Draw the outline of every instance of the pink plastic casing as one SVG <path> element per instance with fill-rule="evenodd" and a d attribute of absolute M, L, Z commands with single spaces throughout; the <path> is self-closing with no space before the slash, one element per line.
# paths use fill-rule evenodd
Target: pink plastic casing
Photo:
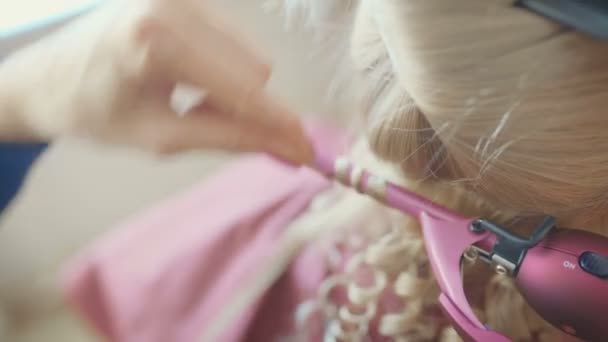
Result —
<path fill-rule="evenodd" d="M 567 333 L 587 341 L 606 341 L 608 337 L 608 279 L 602 279 L 584 271 L 578 262 L 580 255 L 587 251 L 595 252 L 608 257 L 608 238 L 599 235 L 579 230 L 560 230 L 551 234 L 536 247 L 528 251 L 524 262 L 520 268 L 516 281 L 522 294 L 530 305 L 546 320 Z"/>
<path fill-rule="evenodd" d="M 469 341 L 499 342 L 510 341 L 507 337 L 488 329 L 481 323 L 472 310 L 464 292 L 460 264 L 461 257 L 470 246 L 479 243 L 486 244 L 482 241 L 489 239 L 489 233 L 477 234 L 470 231 L 472 220 L 468 219 L 463 219 L 451 221 L 441 219 L 422 213 L 420 220 L 424 235 L 425 246 L 436 278 L 442 291 L 439 301 L 444 311 L 451 320 L 461 337 Z"/>

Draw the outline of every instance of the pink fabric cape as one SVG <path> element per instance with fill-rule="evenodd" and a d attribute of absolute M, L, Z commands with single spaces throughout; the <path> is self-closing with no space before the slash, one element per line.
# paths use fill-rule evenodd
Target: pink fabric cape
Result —
<path fill-rule="evenodd" d="M 328 180 L 308 169 L 291 167 L 267 156 L 253 155 L 240 159 L 188 191 L 132 218 L 86 248 L 65 266 L 63 285 L 67 299 L 106 340 L 121 342 L 189 342 L 199 339 L 214 316 L 247 282 L 261 268 L 284 230 L 308 205 L 313 197 L 329 185 Z M 281 278 L 234 322 L 222 336 L 221 342 L 242 341 L 272 341 L 293 334 L 295 306 L 314 295 L 327 271 L 323 255 L 311 247 L 298 256 Z M 341 149 L 347 144 L 343 134 L 326 126 L 312 125 L 310 131 L 314 140 L 326 148 Z"/>

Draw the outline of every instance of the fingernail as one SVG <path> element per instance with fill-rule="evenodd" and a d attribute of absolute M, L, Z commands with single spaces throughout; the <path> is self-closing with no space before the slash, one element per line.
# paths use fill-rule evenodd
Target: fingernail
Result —
<path fill-rule="evenodd" d="M 296 113 L 290 110 L 287 106 L 272 98 L 264 91 L 260 98 L 260 103 L 262 106 L 261 110 L 263 113 L 263 117 L 259 118 L 264 122 L 264 124 L 277 129 L 286 130 L 294 129 L 294 126 L 300 126 L 299 119 Z"/>
<path fill-rule="evenodd" d="M 307 138 L 304 144 L 302 144 L 301 150 L 304 162 L 307 164 L 310 164 L 314 162 L 315 156 L 315 152 L 313 144 Z"/>
<path fill-rule="evenodd" d="M 310 165 L 314 160 L 314 154 L 312 144 L 306 139 L 302 137 L 300 138 L 295 138 L 293 137 L 286 139 L 282 146 L 286 155 L 291 161 L 300 165 Z"/>

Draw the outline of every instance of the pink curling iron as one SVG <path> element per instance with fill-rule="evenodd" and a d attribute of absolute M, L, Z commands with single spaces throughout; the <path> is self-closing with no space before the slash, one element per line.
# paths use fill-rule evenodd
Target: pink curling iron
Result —
<path fill-rule="evenodd" d="M 325 175 L 374 198 L 389 206 L 418 219 L 422 227 L 426 248 L 433 271 L 441 289 L 439 303 L 461 336 L 468 341 L 509 341 L 509 339 L 483 325 L 473 312 L 464 293 L 461 270 L 462 257 L 467 253 L 473 253 L 493 266 L 498 273 L 513 277 L 526 300 L 544 319 L 568 334 L 587 341 L 608 341 L 608 238 L 580 230 L 557 229 L 553 218 L 547 217 L 528 239 L 516 235 L 499 226 L 481 218 L 465 218 L 412 192 L 385 181 L 351 164 L 345 158 L 329 159 L 318 157 L 315 164 L 316 168 Z"/>

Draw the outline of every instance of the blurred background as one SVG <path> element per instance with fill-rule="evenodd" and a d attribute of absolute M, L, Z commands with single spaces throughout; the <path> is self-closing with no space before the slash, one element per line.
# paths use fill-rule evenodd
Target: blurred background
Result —
<path fill-rule="evenodd" d="M 56 143 L 32 170 L 28 183 L 12 207 L 0 219 L 0 341 L 21 342 L 58 341 L 67 342 L 99 340 L 77 316 L 62 304 L 57 287 L 58 271 L 65 261 L 96 238 L 128 217 L 171 195 L 180 193 L 218 168 L 231 157 L 217 153 L 198 153 L 162 159 L 140 154 L 132 151 L 86 144 L 80 141 L 61 141 Z M 256 38 L 274 60 L 274 71 L 270 87 L 288 103 L 303 113 L 339 113 L 338 104 L 330 104 L 326 91 L 335 66 L 320 57 L 323 53 L 308 32 L 286 32 L 283 19 L 278 13 L 264 11 L 259 0 L 214 0 L 228 8 L 230 13 Z M 0 0 L 0 31 L 86 4 L 90 0 Z"/>

